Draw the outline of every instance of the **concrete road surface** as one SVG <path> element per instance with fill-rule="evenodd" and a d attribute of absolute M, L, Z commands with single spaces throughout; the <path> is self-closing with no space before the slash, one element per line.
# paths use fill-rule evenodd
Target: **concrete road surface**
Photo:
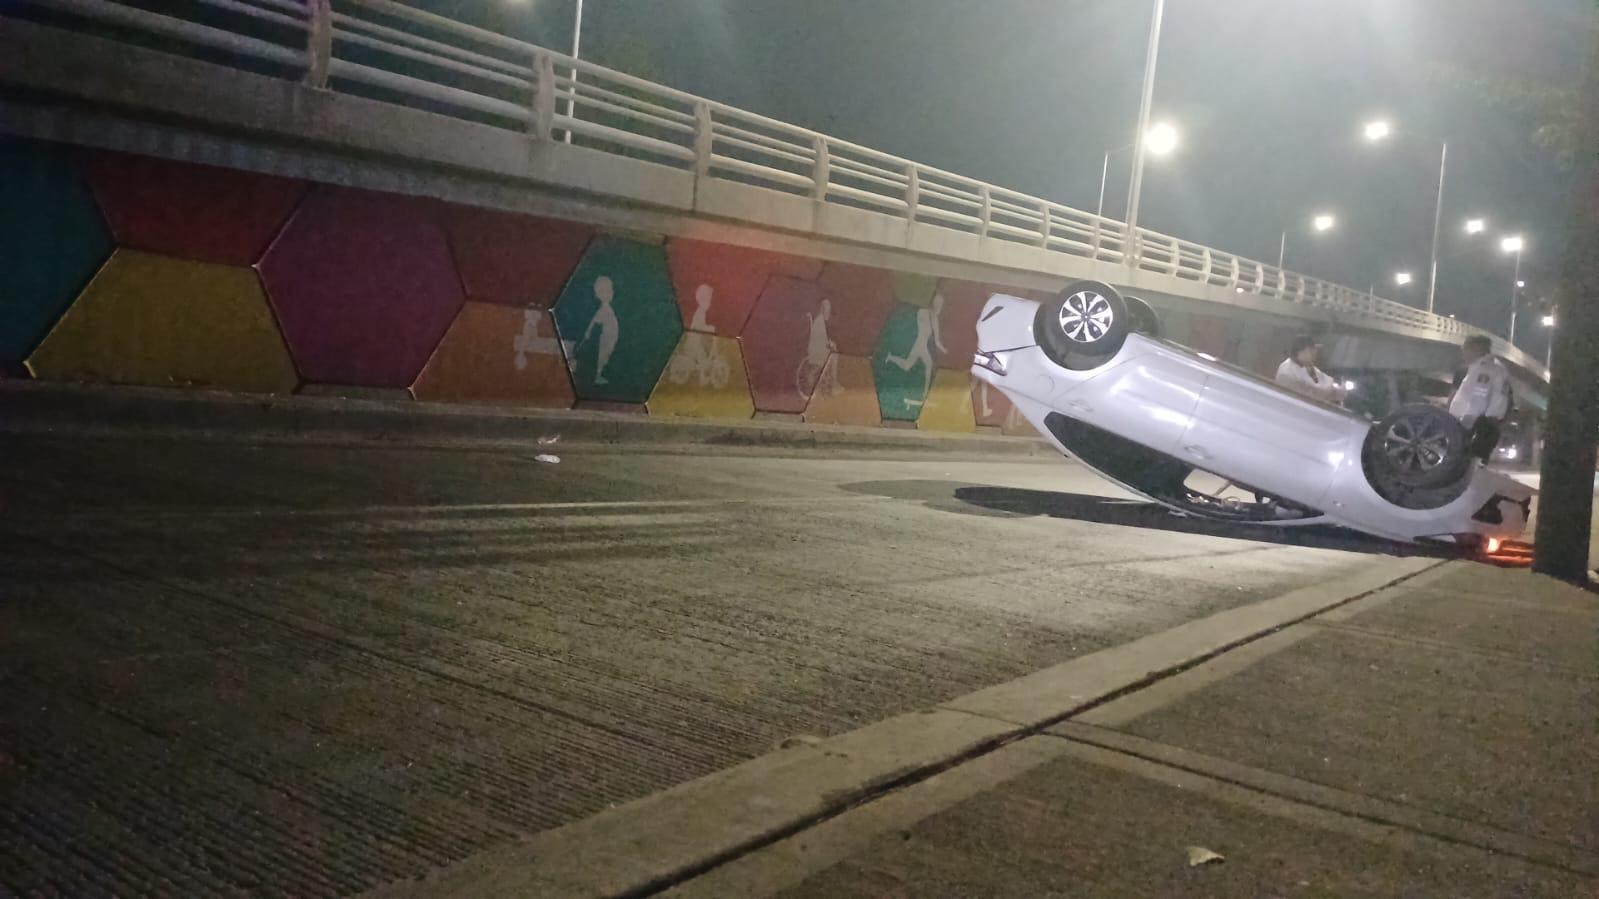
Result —
<path fill-rule="evenodd" d="M 1190 524 L 1127 498 L 1083 469 L 1063 462 L 765 453 L 692 454 L 567 447 L 553 466 L 526 452 L 9 437 L 0 446 L 0 895 L 343 894 L 419 873 L 766 753 L 787 740 L 833 735 L 1225 609 L 1347 574 L 1393 548 L 1345 534 L 1295 534 Z"/>

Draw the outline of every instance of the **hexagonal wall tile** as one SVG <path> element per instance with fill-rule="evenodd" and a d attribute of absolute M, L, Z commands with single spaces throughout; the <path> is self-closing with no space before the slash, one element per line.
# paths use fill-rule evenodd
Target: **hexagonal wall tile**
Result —
<path fill-rule="evenodd" d="M 678 347 L 656 385 L 648 403 L 648 412 L 656 414 L 734 419 L 747 419 L 753 415 L 754 409 L 740 345 L 736 338 L 722 337 L 686 330 L 682 336 Z"/>
<path fill-rule="evenodd" d="M 761 411 L 798 413 L 804 410 L 833 349 L 830 333 L 831 306 L 815 283 L 776 275 L 769 281 L 740 337 L 756 408 Z"/>
<path fill-rule="evenodd" d="M 575 398 L 550 312 L 534 308 L 519 309 L 494 303 L 467 301 L 411 389 L 416 399 L 431 401 L 504 404 L 548 408 L 571 408 Z"/>
<path fill-rule="evenodd" d="M 938 367 L 964 370 L 970 366 L 977 348 L 976 322 L 983 306 L 996 289 L 986 284 L 956 279 L 942 279 L 931 302 L 937 311 L 937 322 L 941 346 L 935 345 L 935 362 Z"/>
<path fill-rule="evenodd" d="M 24 359 L 103 264 L 112 249 L 112 241 L 88 187 L 70 163 L 71 150 L 58 145 L 0 136 L 0 255 L 0 370 L 19 371 Z"/>
<path fill-rule="evenodd" d="M 999 428 L 1003 427 L 1007 418 L 1014 410 L 1014 406 L 1003 392 L 984 381 L 974 377 L 971 381 L 972 404 L 975 421 L 978 425 Z"/>
<path fill-rule="evenodd" d="M 832 305 L 828 331 L 840 353 L 867 356 L 873 352 L 886 322 L 894 307 L 894 273 L 884 269 L 830 261 L 824 266 L 818 284 Z"/>
<path fill-rule="evenodd" d="M 304 182 L 243 171 L 108 152 L 86 153 L 83 170 L 119 245 L 185 259 L 248 266 L 259 259 L 309 187 Z"/>
<path fill-rule="evenodd" d="M 666 244 L 675 293 L 685 327 L 693 331 L 736 337 L 742 330 L 767 281 L 775 275 L 814 281 L 823 266 L 820 261 L 776 252 L 682 238 L 671 238 Z"/>
<path fill-rule="evenodd" d="M 547 309 L 553 305 L 594 235 L 594 229 L 577 223 L 453 204 L 440 204 L 439 217 L 447 233 L 466 294 L 470 299 L 524 307 L 529 305 Z"/>
<path fill-rule="evenodd" d="M 610 235 L 601 235 L 592 241 L 554 307 L 554 318 L 579 399 L 627 403 L 645 403 L 678 343 L 682 327 L 663 247 Z"/>
<path fill-rule="evenodd" d="M 881 339 L 873 358 L 873 367 L 881 412 L 885 420 L 915 421 L 919 417 L 936 370 L 934 354 L 937 349 L 936 310 L 900 302 L 896 307 L 883 331 Z"/>
<path fill-rule="evenodd" d="M 29 358 L 27 367 L 41 379 L 96 381 L 148 385 L 198 385 L 250 392 L 290 393 L 299 380 L 267 303 L 256 272 L 247 267 L 195 262 L 121 248 L 113 255 Z"/>
<path fill-rule="evenodd" d="M 804 412 L 804 420 L 808 422 L 863 426 L 875 426 L 882 423 L 870 358 L 832 354 L 820 377 L 816 388 Z"/>
<path fill-rule="evenodd" d="M 427 202 L 407 197 L 341 188 L 317 188 L 311 192 L 260 263 L 260 271 L 295 363 L 306 381 L 368 387 L 408 387 L 415 379 L 462 305 L 463 297 L 444 232 L 431 217 Z"/>
<path fill-rule="evenodd" d="M 917 423 L 918 430 L 970 433 L 977 430 L 972 401 L 971 375 L 965 370 L 940 369 L 936 372 Z"/>

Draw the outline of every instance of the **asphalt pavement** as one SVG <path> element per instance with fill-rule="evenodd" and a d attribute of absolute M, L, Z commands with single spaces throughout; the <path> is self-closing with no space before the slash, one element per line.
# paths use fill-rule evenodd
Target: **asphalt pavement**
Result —
<path fill-rule="evenodd" d="M 532 450 L 271 444 L 234 440 L 11 436 L 0 445 L 0 895 L 343 895 L 421 874 L 791 745 L 831 737 L 1233 608 L 1358 573 L 1395 547 L 1336 532 L 1283 533 L 1186 522 L 1129 498 L 1074 464 L 921 453 L 549 447 L 562 461 L 542 464 Z"/>

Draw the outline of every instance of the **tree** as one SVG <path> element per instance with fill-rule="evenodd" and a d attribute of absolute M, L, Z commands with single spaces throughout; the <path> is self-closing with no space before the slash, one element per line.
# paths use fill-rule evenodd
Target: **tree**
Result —
<path fill-rule="evenodd" d="M 1535 570 L 1568 581 L 1587 582 L 1593 507 L 1593 485 L 1599 441 L 1599 28 L 1594 28 L 1592 47 L 1582 85 L 1569 105 L 1570 115 L 1546 125 L 1545 140 L 1569 148 L 1576 190 L 1572 194 L 1566 247 L 1556 299 L 1556 322 L 1547 428 L 1541 472 L 1540 507 L 1536 530 Z"/>

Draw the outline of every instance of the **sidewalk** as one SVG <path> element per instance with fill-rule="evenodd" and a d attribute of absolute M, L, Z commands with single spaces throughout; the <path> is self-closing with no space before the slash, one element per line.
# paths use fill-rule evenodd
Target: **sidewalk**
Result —
<path fill-rule="evenodd" d="M 1599 602 L 1590 594 L 1527 573 L 1456 562 L 1277 632 L 711 870 L 670 892 L 675 896 L 1253 896 L 1583 897 L 1599 895 L 1599 747 L 1595 731 L 1599 686 L 1595 663 Z M 1190 866 L 1190 846 L 1218 853 L 1226 860 Z"/>
<path fill-rule="evenodd" d="M 419 881 L 394 883 L 373 893 L 382 897 L 500 896 L 1075 897 L 1599 897 L 1599 747 L 1595 737 L 1599 605 L 1593 594 L 1519 570 L 1374 556 L 1362 573 L 1231 610 L 829 739 L 803 743 L 439 870 Z"/>
<path fill-rule="evenodd" d="M 402 442 L 408 446 L 537 448 L 540 438 L 559 437 L 562 444 L 626 446 L 643 449 L 714 447 L 719 450 L 760 449 L 976 454 L 988 457 L 1056 459 L 1057 455 L 1041 439 L 986 433 L 937 432 L 894 428 L 823 425 L 790 420 L 710 420 L 594 410 L 556 410 L 432 403 L 404 399 L 356 398 L 299 395 L 257 396 L 201 390 L 76 385 L 0 379 L 0 434 L 169 437 L 185 439 L 340 445 Z"/>

